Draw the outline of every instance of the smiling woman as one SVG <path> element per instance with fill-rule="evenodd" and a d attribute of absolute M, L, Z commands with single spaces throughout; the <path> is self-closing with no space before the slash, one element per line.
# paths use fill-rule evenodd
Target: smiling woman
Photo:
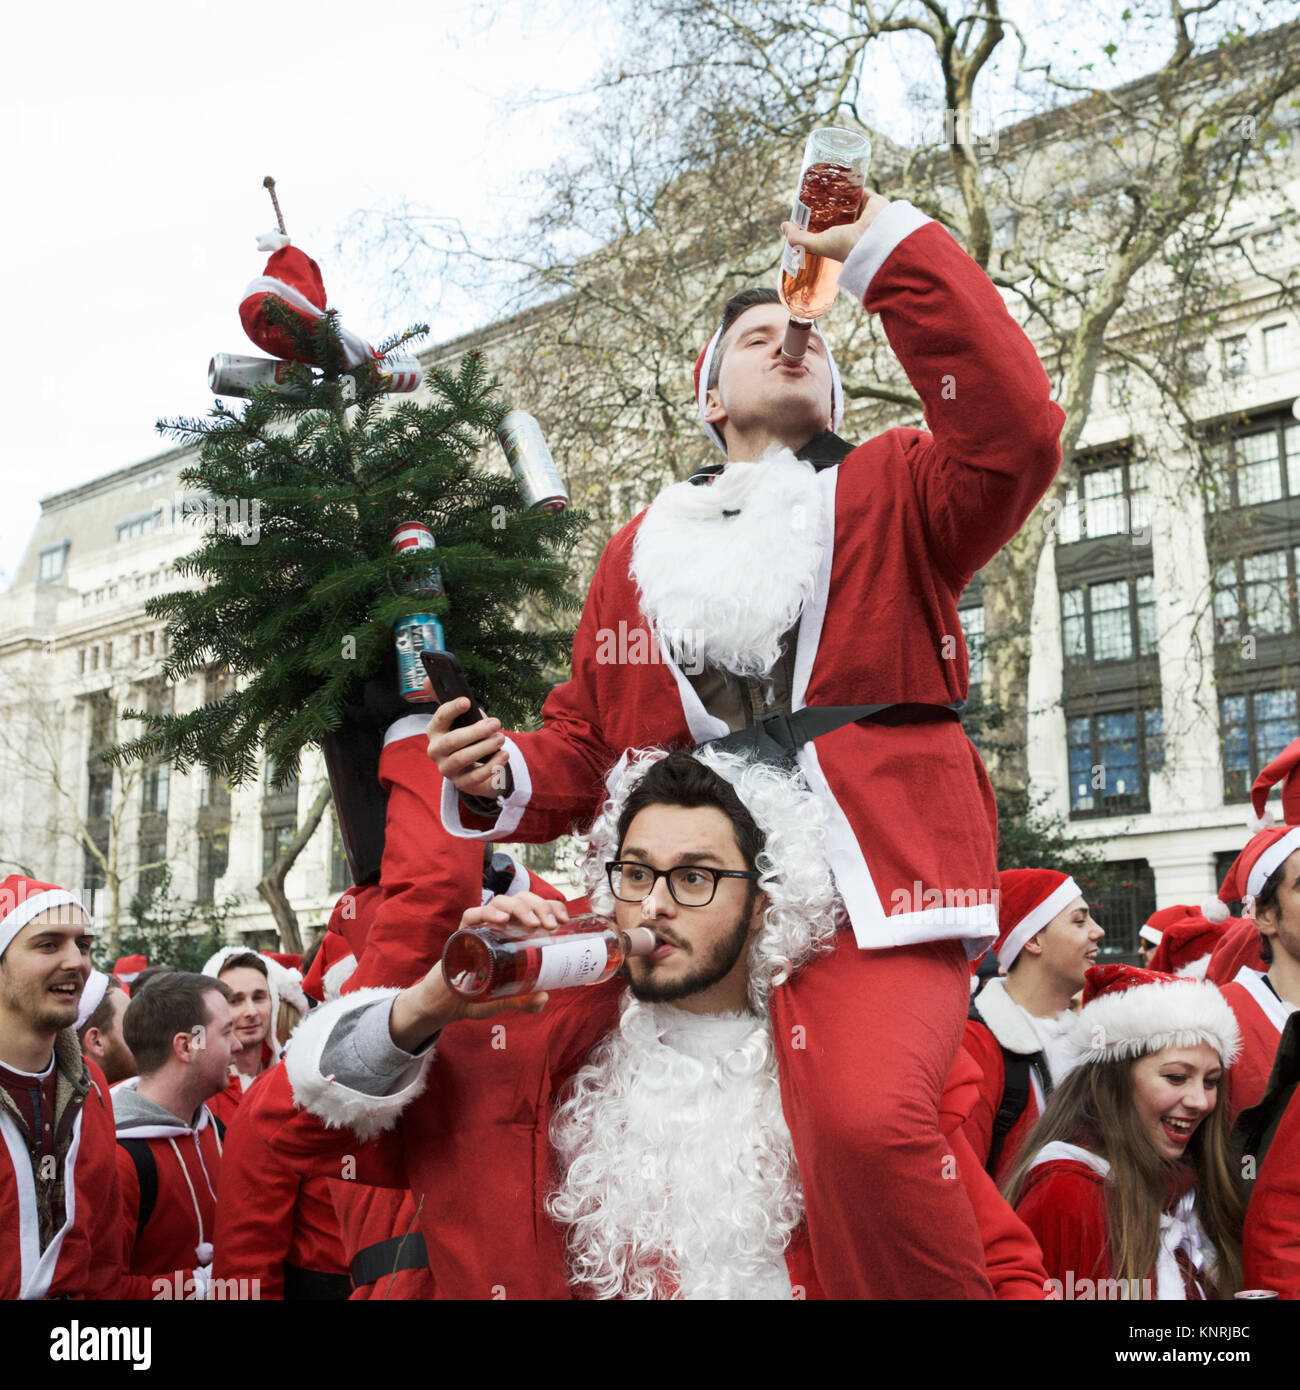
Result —
<path fill-rule="evenodd" d="M 1229 1164 L 1226 1114 L 1219 1101 L 1226 1070 L 1239 1052 L 1239 1032 L 1230 1007 L 1212 984 L 1118 965 L 1091 968 L 1081 1009 L 1069 1036 L 1073 1065 L 1048 1102 L 1006 1187 L 1008 1199 L 1041 1242 L 1053 1297 L 1230 1298 L 1240 1285 L 1243 1206 Z"/>

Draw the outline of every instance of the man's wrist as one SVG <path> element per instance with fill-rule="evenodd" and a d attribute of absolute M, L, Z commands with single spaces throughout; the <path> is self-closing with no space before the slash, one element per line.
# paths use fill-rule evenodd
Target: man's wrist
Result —
<path fill-rule="evenodd" d="M 456 1017 L 454 995 L 447 986 L 439 968 L 394 998 L 389 1017 L 389 1034 L 394 1046 L 409 1054 L 414 1054 Z"/>

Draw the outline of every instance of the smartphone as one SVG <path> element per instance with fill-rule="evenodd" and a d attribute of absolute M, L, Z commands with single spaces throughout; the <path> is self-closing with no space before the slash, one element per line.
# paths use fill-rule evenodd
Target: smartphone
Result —
<path fill-rule="evenodd" d="M 444 651 L 426 650 L 420 652 L 420 659 L 430 680 L 439 705 L 461 697 L 470 699 L 470 709 L 455 718 L 450 728 L 456 729 L 466 727 L 487 717 L 485 710 L 472 689 L 454 654 Z"/>

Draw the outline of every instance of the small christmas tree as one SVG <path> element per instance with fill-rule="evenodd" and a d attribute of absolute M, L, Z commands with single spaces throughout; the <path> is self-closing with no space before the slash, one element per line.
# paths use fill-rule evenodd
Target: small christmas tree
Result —
<path fill-rule="evenodd" d="M 435 613 L 479 698 L 510 727 L 531 722 L 570 648 L 570 631 L 520 631 L 515 618 L 526 604 L 559 614 L 576 609 L 566 557 L 586 520 L 581 514 L 525 511 L 511 478 L 479 468 L 475 458 L 505 413 L 480 354 L 468 354 L 454 373 L 432 372 L 429 400 L 390 404 L 378 361 L 346 369 L 337 316 L 328 310 L 310 326 L 273 300 L 262 307 L 265 318 L 288 334 L 321 374 L 297 366 L 279 386 L 258 388 L 239 412 L 218 403 L 209 419 L 160 422 L 159 428 L 174 439 L 199 445 L 199 462 L 179 475 L 196 493 L 185 508 L 205 528 L 201 545 L 175 567 L 198 585 L 149 599 L 146 612 L 167 621 L 170 650 L 162 672 L 175 681 L 215 664 L 236 677 L 229 694 L 194 711 L 160 716 L 128 711 L 145 725 L 142 735 L 111 750 L 115 763 L 165 755 L 180 771 L 197 764 L 237 785 L 255 776 L 264 749 L 279 784 L 296 773 L 301 752 L 339 726 L 346 706 L 362 704 L 362 685 L 392 664 L 394 623 L 416 613 Z M 430 552 L 394 556 L 390 539 L 398 525 L 421 521 L 433 531 L 447 598 L 410 592 L 430 565 Z M 419 327 L 378 348 L 381 358 L 425 331 Z"/>

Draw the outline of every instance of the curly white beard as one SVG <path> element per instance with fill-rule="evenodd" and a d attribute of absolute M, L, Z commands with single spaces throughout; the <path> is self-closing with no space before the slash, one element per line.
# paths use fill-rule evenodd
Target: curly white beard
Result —
<path fill-rule="evenodd" d="M 706 663 L 740 675 L 760 676 L 769 672 L 780 654 L 780 638 L 795 623 L 812 594 L 824 547 L 821 532 L 821 497 L 813 466 L 797 460 L 788 448 L 770 452 L 758 463 L 733 462 L 709 485 L 673 484 L 660 493 L 648 510 L 635 537 L 630 574 L 640 589 L 642 610 L 677 663 L 698 672 Z"/>
<path fill-rule="evenodd" d="M 564 1178 L 546 1204 L 552 1217 L 567 1227 L 571 1278 L 598 1298 L 788 1299 L 793 1297 L 783 1252 L 803 1218 L 802 1187 L 781 1105 L 774 1048 L 768 1020 L 750 1015 L 699 1016 L 665 1005 L 642 1004 L 628 996 L 619 1026 L 598 1044 L 555 1114 L 550 1133 Z"/>

